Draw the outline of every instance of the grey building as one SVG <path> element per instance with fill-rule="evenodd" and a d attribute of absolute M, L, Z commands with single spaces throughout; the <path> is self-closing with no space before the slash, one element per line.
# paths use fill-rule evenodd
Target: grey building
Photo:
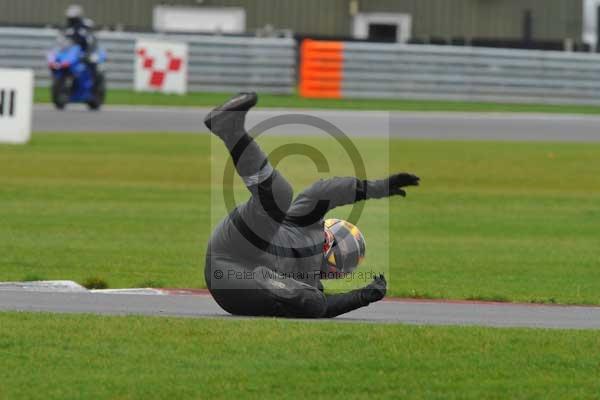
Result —
<path fill-rule="evenodd" d="M 72 2 L 82 4 L 91 18 L 101 27 L 146 30 L 183 26 L 188 30 L 219 31 L 237 33 L 243 31 L 253 33 L 264 28 L 289 30 L 300 36 L 308 36 L 406 41 L 418 39 L 447 41 L 458 40 L 470 41 L 475 39 L 552 41 L 559 42 L 566 40 L 595 44 L 599 0 L 175 0 L 168 1 L 154 0 L 0 0 L 0 25 L 57 25 L 62 23 L 63 10 Z M 203 20 L 202 12 L 213 12 Z M 214 25 L 222 20 L 222 26 Z"/>

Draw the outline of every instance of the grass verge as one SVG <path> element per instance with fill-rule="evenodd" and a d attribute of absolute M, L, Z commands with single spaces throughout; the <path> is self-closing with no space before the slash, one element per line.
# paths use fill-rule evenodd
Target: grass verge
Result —
<path fill-rule="evenodd" d="M 361 138 L 356 140 L 372 178 L 389 171 L 412 171 L 423 177 L 422 187 L 410 191 L 408 198 L 369 202 L 359 223 L 367 239 L 368 251 L 365 268 L 388 272 L 391 295 L 428 298 L 481 299 L 550 303 L 600 304 L 600 260 L 597 250 L 600 246 L 600 144 L 546 143 L 387 141 Z M 136 286 L 141 283 L 158 282 L 168 287 L 203 287 L 204 252 L 213 219 L 223 217 L 225 210 L 211 208 L 211 191 L 221 190 L 220 182 L 210 183 L 211 159 L 224 160 L 225 150 L 211 154 L 208 135 L 164 134 L 82 135 L 72 134 L 37 134 L 28 146 L 0 146 L 0 222 L 0 280 L 22 280 L 25 275 L 51 279 L 72 279 L 81 283 L 90 277 L 102 277 L 112 288 Z M 296 192 L 322 176 L 306 164 L 304 157 L 283 160 L 278 166 L 295 186 Z M 316 147 L 327 149 L 333 174 L 351 173 L 337 160 L 342 158 L 329 143 L 313 137 L 306 139 Z M 268 150 L 289 142 L 291 138 L 261 137 L 260 142 Z M 330 289 L 356 286 L 358 282 L 327 282 Z M 381 151 L 390 151 L 391 166 L 381 163 Z M 343 217 L 349 209 L 341 208 L 331 215 Z M 240 202 L 247 193 L 242 189 L 237 194 Z"/>
<path fill-rule="evenodd" d="M 429 327 L 335 323 L 316 323 L 263 319 L 253 320 L 199 319 L 0 313 L 0 399 L 17 399 L 115 398 L 124 399 L 205 398 L 306 398 L 347 399 L 382 398 L 399 399 L 531 399 L 596 398 L 600 390 L 600 363 L 597 353 L 589 350 L 600 347 L 600 336 L 594 331 L 574 331 L 478 328 L 474 327 Z"/>
<path fill-rule="evenodd" d="M 349 109 L 354 110 L 409 111 L 488 112 L 517 112 L 571 114 L 600 114 L 600 106 L 575 105 L 523 104 L 455 101 L 372 99 L 311 99 L 303 98 L 297 95 L 281 95 L 261 94 L 259 107 L 271 108 Z M 190 93 L 186 95 L 169 95 L 157 93 L 138 93 L 127 90 L 112 89 L 108 92 L 107 104 L 116 105 L 131 105 L 172 106 L 189 107 L 194 106 L 213 107 L 224 102 L 231 97 L 231 93 Z M 35 88 L 35 103 L 50 103 L 49 88 Z"/>

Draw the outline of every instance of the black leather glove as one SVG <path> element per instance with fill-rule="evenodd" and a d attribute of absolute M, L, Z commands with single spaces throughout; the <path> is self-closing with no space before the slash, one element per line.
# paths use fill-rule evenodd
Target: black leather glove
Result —
<path fill-rule="evenodd" d="M 368 285 L 360 289 L 360 296 L 363 304 L 367 305 L 367 304 L 379 301 L 385 297 L 387 289 L 387 283 L 383 274 L 375 277 L 373 281 Z"/>
<path fill-rule="evenodd" d="M 406 192 L 401 188 L 409 186 L 419 186 L 420 178 L 415 175 L 407 173 L 400 173 L 391 176 L 384 181 L 388 184 L 387 185 L 389 195 L 399 195 L 405 198 Z"/>

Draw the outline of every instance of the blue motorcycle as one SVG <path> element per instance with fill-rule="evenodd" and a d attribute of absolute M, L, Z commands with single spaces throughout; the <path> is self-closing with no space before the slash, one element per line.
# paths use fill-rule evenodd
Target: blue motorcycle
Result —
<path fill-rule="evenodd" d="M 105 77 L 103 71 L 103 65 L 106 61 L 106 52 L 100 48 L 90 55 L 91 60 L 86 60 L 86 56 L 79 45 L 66 38 L 62 38 L 60 46 L 48 54 L 48 63 L 52 77 L 51 93 L 52 101 L 58 110 L 63 110 L 68 103 L 85 103 L 92 110 L 98 110 L 105 101 L 106 89 Z M 93 61 L 95 68 L 91 65 Z"/>

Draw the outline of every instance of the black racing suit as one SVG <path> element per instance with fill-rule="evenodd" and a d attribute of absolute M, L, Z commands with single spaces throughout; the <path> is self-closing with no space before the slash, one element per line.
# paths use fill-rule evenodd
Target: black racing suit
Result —
<path fill-rule="evenodd" d="M 75 43 L 80 46 L 84 54 L 84 59 L 90 68 L 95 82 L 97 81 L 97 73 L 98 69 L 96 60 L 95 60 L 97 48 L 97 41 L 92 28 L 93 22 L 85 19 L 76 18 L 69 21 L 68 25 L 64 31 L 64 36 L 70 39 Z"/>
<path fill-rule="evenodd" d="M 91 23 L 83 19 L 75 19 L 69 22 L 69 25 L 65 29 L 64 36 L 72 40 L 81 47 L 82 50 L 86 55 L 91 54 L 96 50 L 97 44 L 96 38 L 91 27 Z"/>
<path fill-rule="evenodd" d="M 361 295 L 361 289 L 341 294 L 324 294 L 320 280 L 326 265 L 323 254 L 324 234 L 323 220 L 327 212 L 336 207 L 367 199 L 380 198 L 388 195 L 385 180 L 370 181 L 349 177 L 320 180 L 309 187 L 292 200 L 293 190 L 282 174 L 272 167 L 264 153 L 244 129 L 245 112 L 231 112 L 227 121 L 210 127 L 213 132 L 223 140 L 232 157 L 238 173 L 242 178 L 251 194 L 250 199 L 237 207 L 221 221 L 212 234 L 206 254 L 205 277 L 208 288 L 216 301 L 224 310 L 237 315 L 279 316 L 311 318 L 333 317 L 367 305 L 369 301 Z M 255 274 L 266 267 L 302 284 L 297 297 L 283 301 L 262 289 L 259 283 L 261 277 Z"/>

